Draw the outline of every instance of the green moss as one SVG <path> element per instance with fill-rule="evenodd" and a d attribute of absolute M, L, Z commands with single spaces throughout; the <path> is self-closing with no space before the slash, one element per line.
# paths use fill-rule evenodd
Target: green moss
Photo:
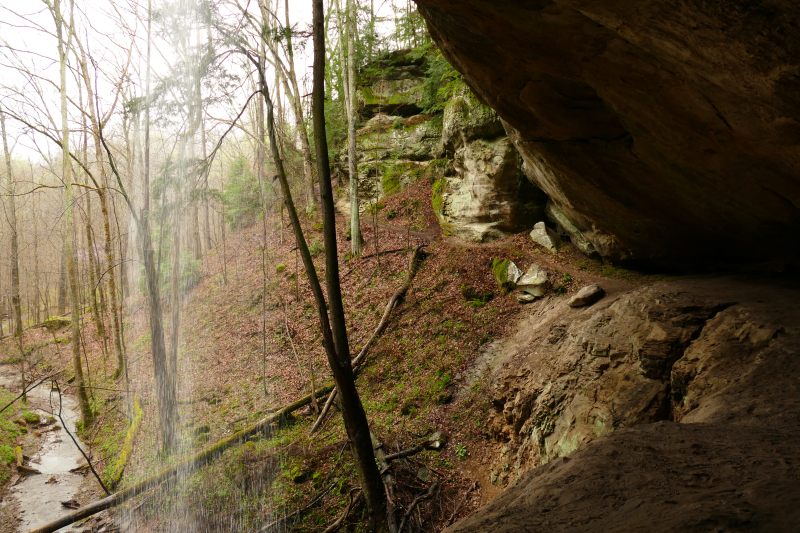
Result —
<path fill-rule="evenodd" d="M 511 262 L 507 259 L 493 259 L 492 266 L 492 273 L 500 288 L 501 295 L 505 296 L 515 288 L 515 282 L 508 280 L 508 270 Z"/>
<path fill-rule="evenodd" d="M 444 177 L 434 183 L 433 187 L 432 204 L 434 212 L 437 217 L 441 218 L 442 214 L 443 206 L 443 196 L 447 185 L 447 181 Z"/>
<path fill-rule="evenodd" d="M 31 411 L 27 411 L 23 412 L 22 417 L 28 424 L 38 424 L 40 421 L 40 417 L 38 414 Z"/>

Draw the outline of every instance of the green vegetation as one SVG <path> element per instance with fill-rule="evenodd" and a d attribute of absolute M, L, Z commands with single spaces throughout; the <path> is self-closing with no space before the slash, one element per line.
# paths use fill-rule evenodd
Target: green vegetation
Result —
<path fill-rule="evenodd" d="M 11 420 L 18 418 L 12 407 L 0 416 L 0 483 L 3 483 L 10 478 L 11 466 L 16 460 L 14 449 L 17 445 L 17 439 L 22 433 L 20 427 Z M 14 395 L 4 390 L 0 390 L 0 406 L 4 406 L 14 399 Z"/>
<path fill-rule="evenodd" d="M 257 218 L 261 210 L 260 188 L 257 177 L 252 170 L 249 162 L 243 157 L 239 157 L 234 160 L 227 174 L 222 196 L 225 207 L 225 220 L 231 228 L 238 228 L 252 224 Z"/>

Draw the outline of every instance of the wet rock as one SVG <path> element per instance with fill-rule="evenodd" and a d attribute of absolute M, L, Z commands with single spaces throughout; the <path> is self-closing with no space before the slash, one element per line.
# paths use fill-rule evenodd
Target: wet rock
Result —
<path fill-rule="evenodd" d="M 544 295 L 549 285 L 547 270 L 536 264 L 532 264 L 521 278 L 517 282 L 517 289 L 534 297 L 540 297 Z"/>
<path fill-rule="evenodd" d="M 547 250 L 552 253 L 556 253 L 561 245 L 561 242 L 558 236 L 554 231 L 547 227 L 543 221 L 542 221 L 535 224 L 534 229 L 529 233 L 532 240 Z"/>
<path fill-rule="evenodd" d="M 573 296 L 568 303 L 569 306 L 573 308 L 591 305 L 600 300 L 605 294 L 604 290 L 600 287 L 596 285 L 591 285 L 584 287 Z"/>
<path fill-rule="evenodd" d="M 518 280 L 522 277 L 522 273 L 515 263 L 507 259 L 494 259 L 492 263 L 492 273 L 500 289 L 501 295 L 505 295 L 514 290 Z"/>

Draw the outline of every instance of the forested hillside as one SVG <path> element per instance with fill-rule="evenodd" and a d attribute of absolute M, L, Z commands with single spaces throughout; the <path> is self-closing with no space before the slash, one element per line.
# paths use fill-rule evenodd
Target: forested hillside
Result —
<path fill-rule="evenodd" d="M 34 9 L 0 1 L 0 131 L 2 135 L 0 263 L 0 531 L 186 532 L 349 531 L 680 531 L 788 531 L 794 523 L 798 397 L 796 246 L 784 237 L 796 218 L 791 157 L 782 152 L 759 167 L 767 138 L 790 151 L 792 105 L 777 73 L 774 92 L 728 83 L 723 95 L 714 57 L 735 71 L 745 63 L 721 61 L 719 38 L 747 44 L 751 34 L 716 31 L 721 11 L 704 4 L 691 12 L 710 21 L 697 39 L 675 38 L 685 30 L 639 39 L 657 21 L 642 7 L 630 19 L 633 36 L 605 15 L 563 2 L 498 8 L 487 2 L 272 1 L 138 0 L 97 5 L 76 0 L 45 0 Z M 769 13 L 737 10 L 729 27 L 764 23 Z M 766 32 L 753 53 L 769 51 L 775 32 Z M 767 177 L 758 188 L 744 169 L 757 168 Z"/>

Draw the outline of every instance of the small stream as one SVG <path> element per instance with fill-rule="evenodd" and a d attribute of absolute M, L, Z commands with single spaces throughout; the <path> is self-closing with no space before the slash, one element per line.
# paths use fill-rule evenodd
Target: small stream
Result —
<path fill-rule="evenodd" d="M 77 495 L 85 476 L 69 471 L 86 462 L 58 418 L 59 396 L 57 392 L 52 393 L 52 410 L 50 383 L 46 382 L 28 392 L 29 409 L 38 413 L 43 420 L 50 416 L 56 416 L 56 424 L 43 429 L 58 427 L 44 433 L 40 448 L 26 465 L 42 473 L 24 477 L 10 489 L 8 496 L 18 502 L 21 512 L 19 531 L 22 533 L 56 519 L 72 511 L 60 503 L 73 499 Z M 85 449 L 85 445 L 76 437 L 76 423 L 79 419 L 77 402 L 70 396 L 62 395 L 61 416 L 80 446 Z M 0 386 L 18 395 L 18 377 L 0 373 Z M 71 527 L 66 527 L 58 531 L 80 531 Z"/>

